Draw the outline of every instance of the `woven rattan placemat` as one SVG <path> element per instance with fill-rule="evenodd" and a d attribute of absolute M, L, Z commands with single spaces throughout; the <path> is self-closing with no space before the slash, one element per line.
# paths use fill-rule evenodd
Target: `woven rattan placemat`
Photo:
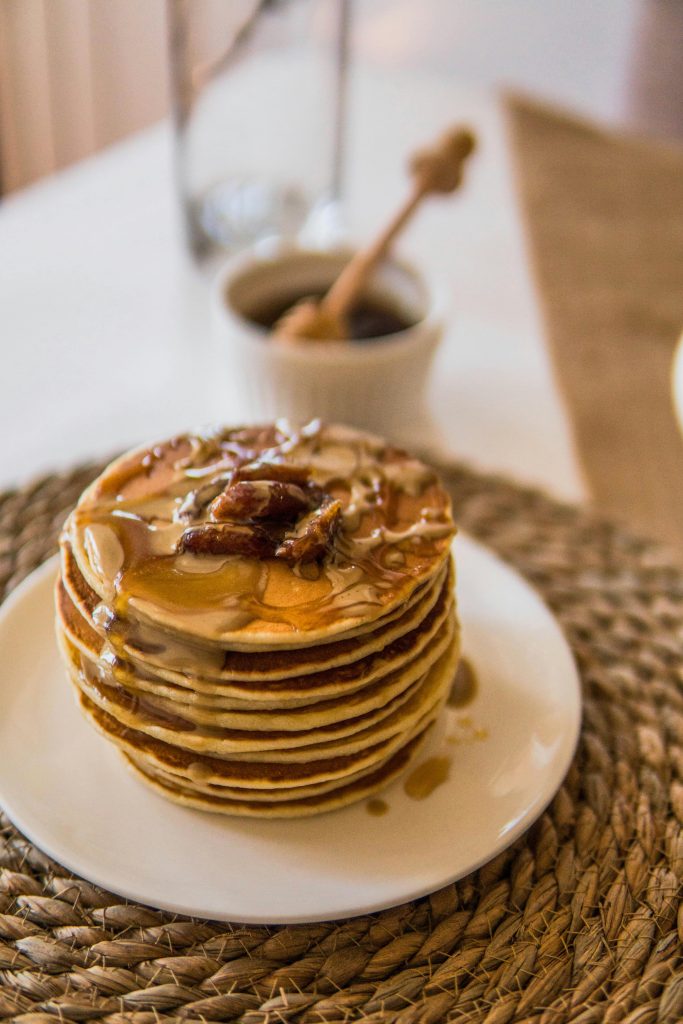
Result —
<path fill-rule="evenodd" d="M 681 879 L 683 864 L 683 577 L 656 548 L 586 514 L 497 479 L 480 477 L 458 466 L 446 470 L 460 524 L 514 565 L 538 588 L 563 625 L 584 679 L 585 712 L 580 748 L 567 778 L 549 809 L 526 835 L 477 873 L 427 898 L 392 910 L 343 922 L 272 928 L 235 926 L 183 919 L 124 901 L 66 873 L 37 850 L 0 816 L 0 1019 L 132 1022 L 237 1020 L 248 1024 L 365 1021 L 386 1024 L 435 1024 L 442 1021 L 487 1022 L 673 1024 L 683 1019 Z M 0 594 L 5 594 L 53 550 L 60 521 L 94 471 L 92 467 L 66 475 L 46 477 L 27 489 L 0 495 Z"/>

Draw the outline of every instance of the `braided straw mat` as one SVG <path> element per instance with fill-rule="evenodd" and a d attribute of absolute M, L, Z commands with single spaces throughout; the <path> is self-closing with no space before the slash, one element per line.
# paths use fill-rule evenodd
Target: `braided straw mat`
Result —
<path fill-rule="evenodd" d="M 586 514 L 500 480 L 480 477 L 461 467 L 448 467 L 444 473 L 454 495 L 458 523 L 513 564 L 538 588 L 563 625 L 581 670 L 586 705 L 578 754 L 554 802 L 527 834 L 478 872 L 428 897 L 399 908 L 343 922 L 272 928 L 235 926 L 185 919 L 129 903 L 69 874 L 37 850 L 0 815 L 0 1020 L 109 1022 L 238 1021 L 247 1024 L 363 1021 L 387 1024 L 435 1024 L 442 1021 L 487 1022 L 670 1024 L 683 1020 L 682 909 L 679 902 L 683 865 L 683 577 L 658 549 Z M 98 467 L 91 466 L 67 475 L 49 476 L 26 489 L 0 495 L 0 594 L 5 594 L 52 551 L 63 516 Z"/>

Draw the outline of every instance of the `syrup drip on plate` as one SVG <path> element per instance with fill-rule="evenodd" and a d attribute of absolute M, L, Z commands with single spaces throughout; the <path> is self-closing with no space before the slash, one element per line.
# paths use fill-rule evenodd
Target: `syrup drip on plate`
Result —
<path fill-rule="evenodd" d="M 472 703 L 478 692 L 479 684 L 476 672 L 471 662 L 467 658 L 461 657 L 447 700 L 448 706 L 454 708 L 462 708 Z"/>
<path fill-rule="evenodd" d="M 423 800 L 430 796 L 435 789 L 447 781 L 450 772 L 451 758 L 447 756 L 432 756 L 414 769 L 405 780 L 403 787 L 406 795 L 415 800 Z"/>

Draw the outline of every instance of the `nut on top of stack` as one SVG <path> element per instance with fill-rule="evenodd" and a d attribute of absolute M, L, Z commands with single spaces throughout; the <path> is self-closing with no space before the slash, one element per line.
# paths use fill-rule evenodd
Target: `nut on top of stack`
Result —
<path fill-rule="evenodd" d="M 308 815 L 346 805 L 375 792 L 401 773 L 420 747 L 444 703 L 456 667 L 459 647 L 450 550 L 453 531 L 449 499 L 432 470 L 377 438 L 342 427 L 312 423 L 300 429 L 281 423 L 181 436 L 118 458 L 85 492 L 66 523 L 61 540 L 61 571 L 56 590 L 59 644 L 83 713 L 151 787 L 179 803 L 221 813 L 268 817 Z"/>

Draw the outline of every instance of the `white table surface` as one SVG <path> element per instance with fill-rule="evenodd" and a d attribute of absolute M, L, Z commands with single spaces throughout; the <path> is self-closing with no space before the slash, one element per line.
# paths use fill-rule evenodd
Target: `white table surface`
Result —
<path fill-rule="evenodd" d="M 207 274 L 197 269 L 183 249 L 172 181 L 169 126 L 161 124 L 0 203 L 0 427 L 5 441 L 0 451 L 0 488 L 44 472 L 197 424 L 240 417 L 215 394 L 209 331 Z M 453 309 L 449 328 L 435 367 L 430 403 L 445 449 L 483 469 L 505 472 L 573 501 L 587 497 L 564 410 L 546 353 L 541 316 L 530 272 L 501 108 L 494 95 L 464 96 L 445 75 L 402 74 L 366 70 L 354 76 L 351 100 L 347 217 L 352 238 L 366 238 L 405 193 L 404 157 L 413 145 L 427 141 L 448 122 L 468 120 L 478 132 L 481 150 L 471 164 L 467 188 L 456 200 L 434 201 L 411 229 L 401 248 L 444 286 Z"/>

